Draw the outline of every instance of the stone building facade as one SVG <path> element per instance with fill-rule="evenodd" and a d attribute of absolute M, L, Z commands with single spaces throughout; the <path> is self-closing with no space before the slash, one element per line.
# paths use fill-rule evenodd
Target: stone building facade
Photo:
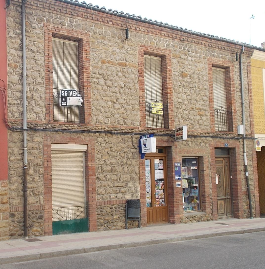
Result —
<path fill-rule="evenodd" d="M 63 224 L 71 231 L 73 225 L 83 225 L 83 231 L 93 231 L 125 228 L 125 207 L 127 199 L 141 199 L 141 226 L 153 223 L 172 223 L 205 221 L 226 217 L 244 218 L 259 217 L 259 199 L 253 126 L 251 72 L 251 58 L 253 47 L 216 37 L 197 33 L 138 17 L 74 1 L 52 0 L 13 0 L 6 10 L 8 83 L 7 88 L 8 112 L 8 180 L 1 181 L 1 201 L 8 197 L 8 234 L 4 234 L 5 227 L 0 225 L 1 239 L 21 237 L 26 234 L 30 236 L 48 235 L 64 232 Z M 59 90 L 65 89 L 60 78 L 71 78 L 83 100 L 82 107 L 63 107 L 58 105 Z M 27 125 L 26 149 L 23 128 L 23 54 L 26 55 L 26 75 Z M 146 139 L 152 134 L 156 141 L 156 153 L 139 154 L 139 138 Z M 238 126 L 242 124 L 242 89 L 244 94 L 245 137 L 238 133 Z M 23 52 L 21 12 L 23 4 L 25 9 L 25 51 Z M 175 132 L 183 126 L 187 126 L 189 137 L 185 140 Z M 147 83 L 152 84 L 150 92 L 157 90 L 148 103 Z M 247 180 L 245 175 L 244 154 L 247 159 L 248 169 Z M 67 208 L 67 202 L 76 200 L 77 205 Z M 216 108 L 219 98 L 224 103 L 220 108 Z M 138 224 L 134 221 L 130 221 L 130 228 Z M 27 152 L 27 165 L 22 163 Z M 160 87 L 162 97 L 158 98 Z"/>

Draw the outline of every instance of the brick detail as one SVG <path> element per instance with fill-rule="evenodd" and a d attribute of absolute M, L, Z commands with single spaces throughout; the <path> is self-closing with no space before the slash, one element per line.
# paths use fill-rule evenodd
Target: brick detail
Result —
<path fill-rule="evenodd" d="M 174 111 L 173 93 L 172 76 L 171 51 L 166 49 L 161 49 L 153 47 L 141 46 L 139 50 L 138 57 L 139 86 L 140 118 L 140 125 L 142 129 L 146 128 L 146 116 L 145 93 L 144 70 L 144 55 L 152 55 L 161 57 L 162 61 L 162 77 L 163 99 L 163 103 L 166 108 L 164 112 L 164 125 L 166 129 L 174 129 Z"/>
<path fill-rule="evenodd" d="M 215 132 L 215 120 L 214 105 L 213 86 L 213 82 L 212 67 L 220 67 L 225 69 L 226 70 L 225 77 L 225 84 L 227 95 L 227 105 L 228 107 L 232 107 L 232 115 L 233 129 L 232 133 L 236 134 L 237 132 L 237 115 L 235 97 L 234 73 L 234 67 L 232 63 L 232 62 L 227 61 L 213 58 L 209 58 L 211 59 L 208 59 L 208 65 L 209 87 L 210 91 L 209 93 L 210 115 L 211 128 L 211 132 Z"/>
<path fill-rule="evenodd" d="M 53 122 L 53 81 L 52 48 L 52 37 L 55 37 L 70 40 L 77 41 L 79 50 L 79 89 L 84 101 L 80 114 L 80 122 L 88 124 L 91 122 L 91 97 L 90 74 L 90 59 L 89 55 L 90 49 L 89 34 L 79 31 L 75 31 L 65 28 L 59 28 L 49 24 L 46 24 L 44 28 L 45 34 L 45 67 L 46 107 L 46 123 Z M 68 123 L 72 125 L 74 123 Z M 68 124 L 64 122 L 63 124 Z"/>

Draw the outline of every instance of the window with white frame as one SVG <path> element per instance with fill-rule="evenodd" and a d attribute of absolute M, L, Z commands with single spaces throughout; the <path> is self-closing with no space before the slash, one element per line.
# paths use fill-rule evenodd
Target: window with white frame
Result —
<path fill-rule="evenodd" d="M 162 67 L 161 63 L 162 61 L 161 57 L 159 57 L 148 55 L 144 55 L 144 69 L 145 91 L 146 115 L 146 127 L 159 128 L 164 128 L 164 109 L 163 99 L 162 76 Z"/>
<path fill-rule="evenodd" d="M 65 89 L 73 89 L 79 91 L 79 72 L 78 61 L 79 57 L 78 52 L 78 42 L 57 38 L 53 38 L 52 43 L 52 49 L 53 71 L 53 108 L 54 116 L 53 114 L 54 121 L 59 122 L 69 122 L 80 123 L 80 110 L 83 109 L 78 106 L 74 106 L 64 107 L 59 105 L 59 96 L 60 90 Z"/>

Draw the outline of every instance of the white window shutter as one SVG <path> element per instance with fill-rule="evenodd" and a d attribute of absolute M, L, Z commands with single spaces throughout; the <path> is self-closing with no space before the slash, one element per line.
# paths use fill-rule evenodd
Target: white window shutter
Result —
<path fill-rule="evenodd" d="M 156 114 L 152 113 L 151 105 L 154 103 L 159 103 L 163 104 L 163 100 L 162 79 L 162 74 L 161 59 L 162 58 L 148 55 L 144 56 L 145 61 L 144 70 L 145 70 L 144 74 L 145 84 L 145 91 L 146 113 L 146 126 L 156 128 L 164 128 L 164 114 Z"/>
<path fill-rule="evenodd" d="M 86 206 L 85 183 L 85 152 L 80 151 L 60 150 L 52 150 L 52 199 L 53 221 L 66 220 L 81 218 L 86 218 Z"/>
<path fill-rule="evenodd" d="M 230 115 L 227 108 L 227 96 L 225 76 L 226 70 L 222 68 L 213 67 L 212 69 L 213 77 L 213 89 L 214 101 L 215 123 L 215 130 L 218 131 L 228 131 L 230 116 Z"/>
<path fill-rule="evenodd" d="M 74 122 L 79 123 L 79 107 L 63 107 L 59 106 L 59 91 L 62 89 L 74 89 L 79 91 L 78 78 L 79 77 L 78 70 L 78 42 L 75 42 L 57 38 L 53 38 L 52 44 L 53 52 L 53 84 L 54 106 L 54 121 L 67 122 Z"/>

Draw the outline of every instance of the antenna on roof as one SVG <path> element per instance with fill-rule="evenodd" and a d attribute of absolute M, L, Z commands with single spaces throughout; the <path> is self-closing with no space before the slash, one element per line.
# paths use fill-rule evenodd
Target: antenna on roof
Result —
<path fill-rule="evenodd" d="M 251 28 L 252 24 L 252 22 L 251 24 L 252 20 L 256 19 L 254 18 L 256 17 L 252 14 L 250 18 L 250 46 L 251 44 L 251 30 L 252 26 Z"/>

